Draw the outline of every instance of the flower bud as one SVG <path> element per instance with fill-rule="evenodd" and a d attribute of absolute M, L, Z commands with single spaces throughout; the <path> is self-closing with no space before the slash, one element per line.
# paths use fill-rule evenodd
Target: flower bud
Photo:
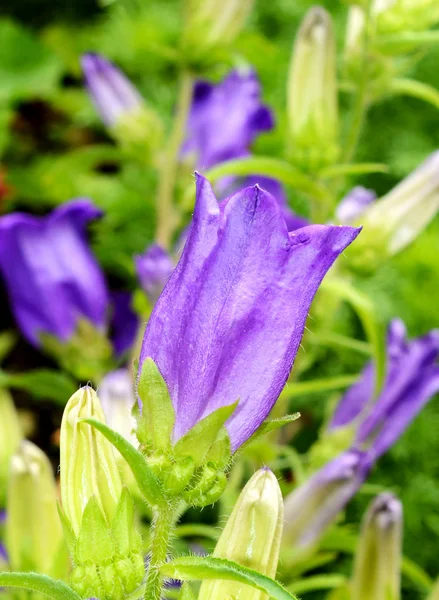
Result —
<path fill-rule="evenodd" d="M 292 149 L 294 160 L 309 170 L 314 170 L 336 161 L 338 154 L 338 110 L 336 64 L 336 52 L 332 21 L 330 15 L 321 7 L 316 6 L 309 10 L 300 28 L 294 44 L 289 74 L 287 96 L 287 108 Z"/>
<path fill-rule="evenodd" d="M 214 556 L 229 559 L 256 570 L 270 577 L 275 577 L 277 568 L 283 523 L 283 505 L 281 492 L 276 478 L 270 470 L 262 469 L 254 474 L 241 493 L 215 548 Z M 245 585 L 226 581 L 204 581 L 201 586 L 198 600 L 223 600 L 227 598 L 238 598 L 242 600 L 269 600 L 266 595 Z"/>
<path fill-rule="evenodd" d="M 61 425 L 60 452 L 60 472 L 62 505 L 66 516 L 70 523 L 74 533 L 78 536 L 84 511 L 90 499 L 94 497 L 107 522 L 111 522 L 122 491 L 122 486 L 115 455 L 112 446 L 101 433 L 89 425 L 81 422 L 82 419 L 93 418 L 105 422 L 105 417 L 100 403 L 95 391 L 90 386 L 86 386 L 77 391 L 70 399 L 65 408 Z"/>
<path fill-rule="evenodd" d="M 371 504 L 363 520 L 362 529 L 355 560 L 352 600 L 398 600 L 400 596 L 400 578 L 402 534 L 402 506 L 399 500 L 390 493 L 381 493 Z"/>
<path fill-rule="evenodd" d="M 9 472 L 9 466 L 11 457 L 17 449 L 22 438 L 22 434 L 18 418 L 14 404 L 10 395 L 5 389 L 0 389 L 0 438 L 1 442 L 0 447 L 0 507 L 3 507 L 6 500 L 5 496 L 7 488 L 7 483 Z"/>
<path fill-rule="evenodd" d="M 377 34 L 382 35 L 404 33 L 408 31 L 422 31 L 427 29 L 439 21 L 439 7 L 436 0 L 375 0 L 372 4 L 372 16 L 374 21 Z"/>
<path fill-rule="evenodd" d="M 356 270 L 369 272 L 374 270 L 387 258 L 398 253 L 416 239 L 437 213 L 439 209 L 439 150 L 432 154 L 413 172 L 382 198 L 371 204 L 366 209 L 359 220 L 363 226 L 363 233 L 357 244 L 353 246 L 349 255 L 349 264 Z"/>
<path fill-rule="evenodd" d="M 193 62 L 212 60 L 216 52 L 231 45 L 242 29 L 253 7 L 254 0 L 189 0 L 188 4 L 187 19 L 183 41 L 183 50 L 186 56 Z"/>
<path fill-rule="evenodd" d="M 66 577 L 68 566 L 68 557 L 56 504 L 56 487 L 52 467 L 47 457 L 39 448 L 29 441 L 23 441 L 11 460 L 8 493 L 6 529 L 6 542 L 11 570 L 22 571 L 35 571 L 56 577 Z"/>

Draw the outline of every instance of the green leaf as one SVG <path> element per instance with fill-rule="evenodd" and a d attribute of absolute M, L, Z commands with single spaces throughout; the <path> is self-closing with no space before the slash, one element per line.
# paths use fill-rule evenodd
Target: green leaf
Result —
<path fill-rule="evenodd" d="M 292 413 L 279 418 L 264 421 L 260 427 L 256 431 L 241 447 L 240 450 L 245 449 L 249 445 L 264 435 L 272 431 L 274 431 L 300 418 L 300 413 Z"/>
<path fill-rule="evenodd" d="M 26 373 L 16 374 L 11 374 L 0 370 L 0 386 L 25 390 L 37 398 L 47 400 L 51 400 L 64 407 L 68 400 L 75 392 L 77 387 L 73 379 L 66 374 L 62 372 L 49 369 L 37 369 Z"/>
<path fill-rule="evenodd" d="M 439 109 L 439 91 L 432 86 L 425 83 L 410 79 L 402 78 L 397 78 L 392 80 L 390 89 L 392 93 L 396 94 L 407 95 L 424 101 L 431 104 L 436 108 Z"/>
<path fill-rule="evenodd" d="M 196 597 L 194 593 L 190 587 L 188 583 L 184 583 L 181 589 L 179 596 L 179 600 L 196 600 Z"/>
<path fill-rule="evenodd" d="M 321 184 L 315 181 L 302 172 L 285 161 L 268 157 L 261 157 L 253 156 L 253 157 L 238 159 L 227 161 L 216 166 L 206 172 L 205 176 L 213 183 L 227 175 L 242 176 L 257 174 L 269 176 L 277 179 L 283 183 L 292 187 L 318 200 L 326 201 L 330 200 L 330 195 L 326 188 Z"/>
<path fill-rule="evenodd" d="M 373 357 L 375 364 L 375 371 L 376 375 L 375 386 L 375 393 L 379 393 L 383 383 L 385 375 L 386 363 L 386 341 L 385 330 L 382 324 L 376 318 L 377 308 L 368 296 L 345 281 L 338 279 L 332 279 L 323 281 L 322 288 L 348 302 L 357 314 L 363 326 L 366 335 L 373 350 Z"/>
<path fill-rule="evenodd" d="M 175 420 L 175 413 L 167 386 L 156 364 L 150 357 L 143 361 L 142 370 L 138 382 L 137 392 L 142 402 L 142 414 L 139 419 L 138 432 L 138 439 L 145 444 L 151 443 L 154 449 L 168 449 L 171 445 L 171 438 Z"/>
<path fill-rule="evenodd" d="M 374 173 L 387 173 L 389 169 L 387 165 L 382 163 L 362 163 L 354 164 L 348 163 L 350 164 L 341 164 L 333 165 L 321 170 L 318 175 L 323 179 L 330 179 L 347 175 L 360 175 Z"/>
<path fill-rule="evenodd" d="M 74 562 L 77 562 L 76 557 L 76 548 L 77 540 L 72 527 L 64 512 L 63 508 L 59 502 L 57 502 L 57 506 L 58 512 L 63 530 L 64 538 L 68 548 L 70 556 L 73 558 Z"/>
<path fill-rule="evenodd" d="M 346 583 L 346 576 L 339 574 L 330 574 L 326 575 L 322 575 L 310 576 L 292 583 L 287 589 L 297 594 L 301 594 L 312 591 L 321 590 L 332 590 L 340 587 Z"/>
<path fill-rule="evenodd" d="M 25 572 L 27 573 L 13 572 L 2 572 L 0 575 L 0 586 L 5 587 L 17 587 L 45 595 L 54 600 L 81 600 L 81 597 L 65 583 L 61 581 L 53 579 L 47 575 Z"/>
<path fill-rule="evenodd" d="M 128 464 L 145 499 L 152 507 L 165 506 L 166 502 L 156 477 L 148 465 L 143 455 L 121 435 L 110 428 L 105 424 L 95 419 L 84 419 L 84 422 L 94 427 L 101 432 L 120 453 Z"/>
<path fill-rule="evenodd" d="M 188 456 L 193 458 L 196 466 L 203 464 L 210 450 L 220 434 L 220 432 L 228 418 L 232 415 L 238 404 L 238 400 L 235 403 L 218 409 L 200 421 L 181 438 L 175 445 L 174 449 L 176 457 L 184 457 Z"/>
<path fill-rule="evenodd" d="M 297 598 L 280 585 L 280 584 L 274 580 L 253 570 L 228 560 L 212 557 L 183 557 L 164 564 L 161 568 L 162 573 L 167 577 L 175 578 L 184 581 L 214 579 L 233 581 L 250 586 L 268 595 L 275 600 L 289 600 Z"/>
<path fill-rule="evenodd" d="M 134 505 L 133 500 L 127 488 L 124 487 L 116 509 L 111 528 L 115 540 L 117 544 L 117 551 L 122 556 L 128 556 L 131 551 L 135 550 L 140 552 L 142 542 L 141 537 L 134 524 Z"/>
<path fill-rule="evenodd" d="M 358 375 L 343 375 L 334 377 L 319 379 L 308 381 L 287 383 L 283 391 L 288 397 L 296 397 L 308 394 L 325 392 L 347 388 L 354 384 L 358 380 Z"/>
<path fill-rule="evenodd" d="M 379 36 L 373 42 L 375 48 L 381 51 L 387 51 L 399 53 L 413 49 L 413 47 L 422 45 L 429 46 L 439 43 L 439 30 L 428 30 L 424 31 L 408 31 L 395 34 L 391 34 Z"/>
<path fill-rule="evenodd" d="M 76 556 L 79 564 L 89 561 L 101 564 L 111 560 L 115 554 L 115 546 L 110 529 L 98 504 L 95 496 L 92 496 L 88 502 L 84 510 L 80 530 L 77 541 Z"/>

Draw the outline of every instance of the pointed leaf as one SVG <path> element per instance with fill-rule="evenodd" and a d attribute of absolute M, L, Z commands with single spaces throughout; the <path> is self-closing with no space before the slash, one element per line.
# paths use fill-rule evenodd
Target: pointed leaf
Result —
<path fill-rule="evenodd" d="M 78 563 L 76 556 L 76 547 L 77 541 L 72 527 L 64 512 L 62 506 L 58 501 L 57 505 L 58 513 L 61 523 L 63 531 L 65 541 L 71 557 L 74 563 Z"/>
<path fill-rule="evenodd" d="M 300 413 L 292 413 L 279 418 L 264 421 L 260 427 L 256 431 L 243 445 L 241 448 L 241 450 L 245 448 L 259 438 L 268 433 L 276 430 L 300 418 Z"/>
<path fill-rule="evenodd" d="M 54 600 L 81 600 L 81 597 L 65 583 L 61 581 L 53 579 L 49 576 L 35 573 L 3 572 L 0 575 L 0 586 L 5 587 L 17 587 L 45 595 Z"/>
<path fill-rule="evenodd" d="M 102 563 L 112 559 L 115 554 L 115 546 L 109 526 L 106 522 L 95 497 L 96 496 L 92 496 L 85 507 L 82 519 L 80 532 L 78 536 L 76 553 L 79 564 L 88 561 Z"/>
<path fill-rule="evenodd" d="M 218 469 L 224 469 L 227 465 L 230 459 L 231 455 L 231 444 L 229 435 L 226 428 L 222 427 L 219 432 L 215 441 L 211 447 L 206 457 L 206 462 L 210 461 L 214 463 Z"/>
<path fill-rule="evenodd" d="M 296 597 L 289 592 L 274 580 L 251 569 L 229 560 L 211 557 L 187 557 L 176 559 L 163 565 L 160 569 L 165 576 L 185 581 L 211 579 L 217 579 L 233 581 L 248 585 L 266 594 L 275 600 L 297 600 Z"/>
<path fill-rule="evenodd" d="M 179 600 L 196 600 L 196 597 L 189 584 L 185 582 L 182 586 L 178 599 Z"/>
<path fill-rule="evenodd" d="M 144 442 L 150 442 L 155 449 L 159 448 L 164 449 L 169 448 L 171 444 L 171 438 L 175 420 L 175 413 L 167 386 L 156 364 L 150 357 L 144 360 L 141 373 L 138 381 L 137 392 L 142 402 L 142 413 L 139 425 L 139 438 Z"/>
<path fill-rule="evenodd" d="M 137 530 L 134 523 L 134 502 L 127 488 L 124 486 L 112 523 L 112 530 L 113 536 L 117 544 L 118 553 L 123 556 L 128 556 L 131 551 L 136 550 L 140 551 L 141 541 L 140 533 Z"/>
<path fill-rule="evenodd" d="M 109 440 L 125 459 L 132 471 L 141 492 L 148 503 L 152 506 L 164 506 L 166 502 L 156 477 L 151 470 L 142 454 L 121 435 L 110 428 L 102 422 L 95 419 L 85 419 L 84 421 L 98 430 Z"/>
<path fill-rule="evenodd" d="M 238 405 L 238 400 L 235 403 L 218 409 L 200 421 L 181 438 L 175 445 L 174 449 L 177 457 L 191 456 L 194 460 L 197 467 L 204 463 L 209 451 L 214 443 L 217 439 L 220 432 L 225 423 L 232 414 Z"/>

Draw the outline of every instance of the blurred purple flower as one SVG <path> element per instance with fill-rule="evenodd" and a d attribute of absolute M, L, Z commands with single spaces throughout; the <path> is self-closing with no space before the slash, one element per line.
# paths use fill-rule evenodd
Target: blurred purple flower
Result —
<path fill-rule="evenodd" d="M 145 359 L 149 357 L 155 361 L 167 384 L 176 414 L 174 440 L 178 440 L 201 419 L 220 407 L 231 404 L 239 399 L 239 405 L 227 423 L 234 451 L 262 424 L 275 403 L 288 377 L 302 337 L 310 305 L 322 279 L 336 258 L 358 236 L 359 228 L 312 225 L 289 234 L 277 202 L 271 195 L 257 187 L 247 188 L 218 204 L 208 181 L 198 174 L 196 201 L 193 220 L 182 256 L 158 301 L 146 328 L 140 358 L 140 370 Z"/>
<path fill-rule="evenodd" d="M 351 423 L 357 426 L 355 444 L 364 447 L 368 447 L 375 460 L 392 446 L 423 407 L 439 390 L 439 366 L 436 362 L 439 355 L 439 330 L 433 330 L 424 336 L 408 341 L 406 337 L 406 328 L 401 320 L 393 320 L 389 328 L 387 346 L 387 362 L 386 377 L 381 391 L 374 401 L 375 369 L 373 363 L 369 363 L 365 368 L 359 381 L 348 390 L 338 405 L 329 427 L 332 430 Z"/>
<path fill-rule="evenodd" d="M 355 494 L 364 482 L 369 472 L 371 466 L 369 458 L 365 453 L 355 450 L 348 450 L 327 464 L 285 498 L 285 512 L 284 537 L 289 544 L 296 548 L 307 548 L 317 541 L 325 530 L 334 520 L 338 514 Z"/>
<path fill-rule="evenodd" d="M 106 419 L 108 425 L 137 446 L 137 441 L 133 433 L 136 424 L 131 412 L 135 403 L 133 380 L 132 374 L 129 369 L 121 368 L 106 374 L 98 386 L 98 394 Z"/>
<path fill-rule="evenodd" d="M 111 337 L 115 353 L 119 358 L 132 349 L 135 342 L 139 323 L 139 320 L 135 312 L 131 309 L 132 296 L 130 292 L 121 290 L 112 291 L 110 296 L 112 312 L 110 325 Z"/>
<path fill-rule="evenodd" d="M 154 306 L 172 272 L 174 265 L 171 256 L 160 246 L 156 244 L 151 244 L 142 255 L 135 256 L 135 262 L 137 275 L 141 286 L 146 294 L 152 305 Z"/>
<path fill-rule="evenodd" d="M 86 226 L 89 221 L 100 216 L 101 212 L 87 199 L 75 199 L 57 208 L 48 215 L 41 218 L 21 213 L 13 213 L 0 218 L 0 270 L 3 275 L 14 314 L 23 335 L 35 346 L 41 345 L 40 334 L 47 333 L 63 341 L 68 340 L 74 333 L 79 319 L 87 319 L 98 328 L 104 328 L 108 306 L 108 293 L 104 276 L 86 241 Z"/>
<path fill-rule="evenodd" d="M 99 114 L 106 125 L 110 127 L 116 125 L 119 119 L 126 114 L 138 109 L 143 105 L 143 100 L 139 93 L 126 76 L 112 63 L 101 55 L 93 53 L 87 53 L 82 56 L 81 62 L 84 76 L 88 91 Z"/>
<path fill-rule="evenodd" d="M 356 186 L 340 201 L 336 209 L 336 216 L 339 222 L 345 224 L 351 224 L 358 220 L 370 204 L 376 200 L 377 196 L 374 191 L 360 186 Z"/>
<path fill-rule="evenodd" d="M 261 87 L 255 71 L 251 70 L 244 73 L 233 71 L 221 82 L 216 85 L 201 80 L 195 85 L 193 101 L 187 127 L 187 137 L 182 149 L 183 156 L 192 155 L 196 156 L 196 165 L 201 170 L 206 170 L 224 161 L 249 156 L 251 145 L 260 133 L 274 129 L 274 117 L 269 107 L 261 103 Z M 282 185 L 274 179 L 264 176 L 254 175 L 246 178 L 238 177 L 225 177 L 217 183 L 215 187 L 221 198 L 226 198 L 241 188 L 257 184 L 275 197 L 281 207 L 287 220 L 294 224 L 294 219 L 299 219 L 303 226 L 303 219 L 294 215 L 288 207 L 287 199 Z M 290 231 L 297 227 L 292 226 Z"/>

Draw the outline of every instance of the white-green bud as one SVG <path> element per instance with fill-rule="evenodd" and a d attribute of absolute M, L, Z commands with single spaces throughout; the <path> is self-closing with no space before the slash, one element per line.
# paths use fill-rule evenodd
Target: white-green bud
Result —
<path fill-rule="evenodd" d="M 17 413 L 12 399 L 8 391 L 4 389 L 0 389 L 0 438 L 1 442 L 0 447 L 0 507 L 3 507 L 6 500 L 7 483 L 9 474 L 9 466 L 12 455 L 16 452 L 22 438 L 22 433 Z"/>

